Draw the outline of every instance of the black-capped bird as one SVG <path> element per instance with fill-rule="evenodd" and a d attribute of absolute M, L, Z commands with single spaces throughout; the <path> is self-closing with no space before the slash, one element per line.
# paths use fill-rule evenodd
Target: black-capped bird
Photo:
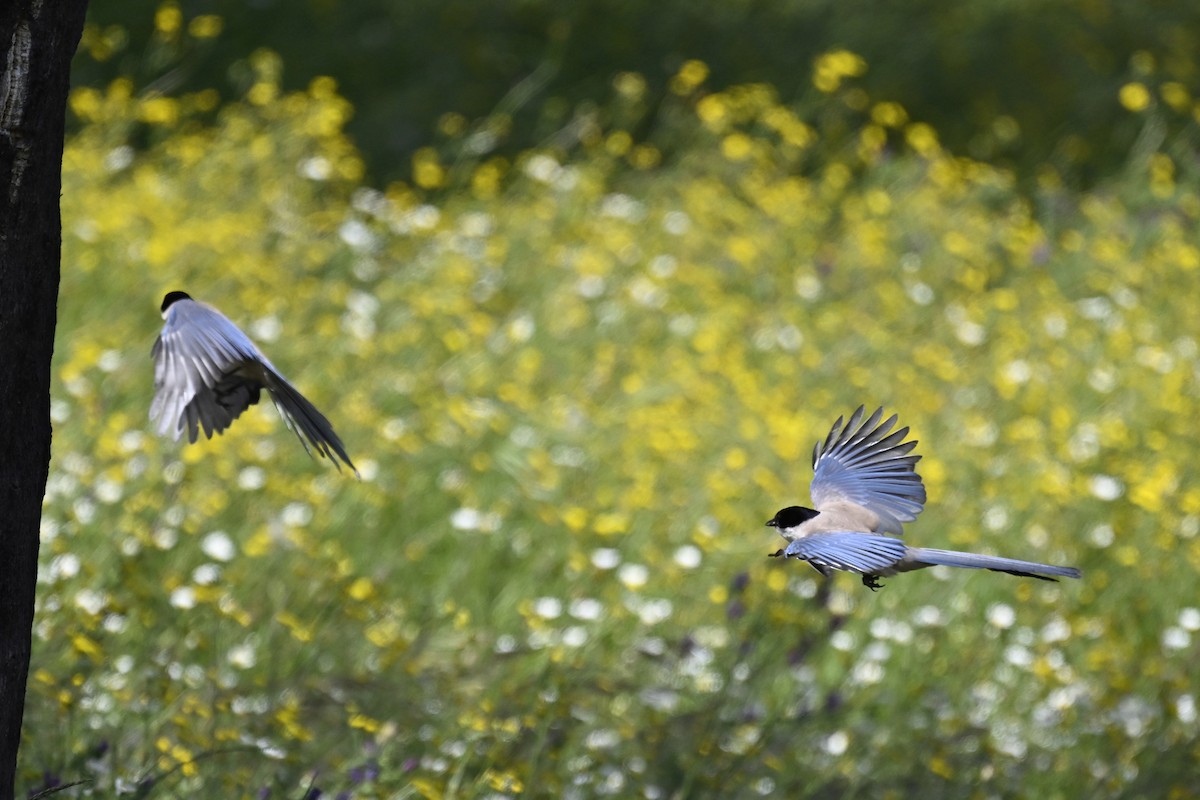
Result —
<path fill-rule="evenodd" d="M 886 534 L 903 535 L 903 524 L 915 520 L 926 502 L 925 488 L 914 466 L 921 456 L 909 455 L 918 442 L 905 440 L 909 427 L 891 432 L 898 418 L 894 415 L 881 423 L 882 407 L 863 422 L 865 408 L 860 405 L 843 428 L 843 417 L 839 417 L 825 441 L 816 443 L 813 453 L 814 478 L 809 489 L 814 508 L 790 506 L 779 511 L 766 525 L 776 528 L 790 544 L 772 556 L 794 557 L 806 561 L 825 576 L 835 569 L 861 574 L 864 585 L 877 590 L 879 578 L 936 565 L 987 570 L 1053 581 L 1060 577 L 1081 578 L 1080 569 L 963 552 L 907 546 L 902 540 Z"/>
<path fill-rule="evenodd" d="M 196 301 L 183 291 L 172 291 L 165 295 L 161 307 L 165 324 L 151 351 L 155 362 L 155 391 L 149 419 L 158 421 L 158 435 L 172 434 L 177 441 L 186 427 L 189 442 L 195 443 L 201 428 L 207 438 L 225 431 L 242 412 L 259 401 L 261 390 L 265 388 L 288 427 L 292 429 L 311 456 L 312 450 L 330 459 L 340 470 L 339 458 L 357 474 L 342 442 L 327 419 L 285 379 L 248 336 L 213 306 Z"/>

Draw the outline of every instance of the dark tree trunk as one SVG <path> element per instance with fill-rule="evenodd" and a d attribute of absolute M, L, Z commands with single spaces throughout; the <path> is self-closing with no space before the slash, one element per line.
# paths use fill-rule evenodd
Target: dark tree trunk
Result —
<path fill-rule="evenodd" d="M 50 457 L 49 391 L 60 264 L 61 226 L 59 203 L 65 114 L 70 64 L 82 31 L 87 0 L 0 0 L 0 800 L 12 799 L 30 656 L 41 508 Z"/>

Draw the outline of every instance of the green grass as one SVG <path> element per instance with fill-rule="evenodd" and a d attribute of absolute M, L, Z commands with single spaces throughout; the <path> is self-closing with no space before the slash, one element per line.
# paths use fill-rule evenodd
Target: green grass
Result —
<path fill-rule="evenodd" d="M 54 388 L 54 459 L 45 510 L 39 601 L 19 791 L 83 779 L 67 796 L 303 797 L 309 789 L 355 797 L 1079 796 L 1188 796 L 1197 741 L 1194 675 L 1200 511 L 1194 456 L 1199 187 L 1164 174 L 1161 160 L 1094 194 L 1019 197 L 1006 173 L 944 154 L 924 126 L 850 131 L 790 117 L 758 86 L 668 108 L 672 158 L 618 130 L 603 131 L 570 153 L 528 153 L 506 170 L 487 162 L 427 197 L 406 186 L 373 193 L 356 185 L 362 166 L 340 131 L 348 110 L 325 83 L 282 97 L 265 76 L 260 89 L 201 123 L 211 97 L 143 101 L 114 88 L 73 98 L 84 127 L 68 144 L 64 180 L 64 264 Z M 874 595 L 846 574 L 825 583 L 808 566 L 765 558 L 780 544 L 763 524 L 782 505 L 806 502 L 811 444 L 859 403 L 887 405 L 919 438 L 930 508 L 908 531 L 909 541 L 1082 566 L 1085 580 L 1053 585 L 961 570 L 899 576 Z M 224 309 L 334 422 L 364 480 L 308 459 L 269 407 L 252 409 L 220 440 L 182 447 L 149 432 L 150 359 L 162 293 L 179 287 Z"/>

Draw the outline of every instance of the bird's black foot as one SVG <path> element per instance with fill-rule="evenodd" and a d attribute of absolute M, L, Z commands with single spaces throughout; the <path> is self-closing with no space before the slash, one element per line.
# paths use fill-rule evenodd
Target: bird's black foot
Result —
<path fill-rule="evenodd" d="M 780 557 L 785 555 L 785 549 L 780 549 L 775 552 L 767 555 L 770 557 Z"/>
<path fill-rule="evenodd" d="M 862 577 L 862 584 L 873 591 L 876 591 L 884 585 L 879 582 L 879 576 L 872 574 L 864 574 Z"/>

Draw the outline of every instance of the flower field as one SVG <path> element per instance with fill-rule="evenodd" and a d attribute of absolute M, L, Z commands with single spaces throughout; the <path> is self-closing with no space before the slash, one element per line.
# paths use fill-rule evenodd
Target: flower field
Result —
<path fill-rule="evenodd" d="M 240 102 L 219 105 L 215 94 L 135 95 L 127 82 L 75 91 L 64 168 L 64 254 L 53 402 L 54 452 L 43 520 L 39 600 L 18 791 L 77 783 L 59 796 L 318 798 L 1080 797 L 1193 797 L 1200 738 L 1195 671 L 1200 638 L 1200 516 L 1195 399 L 1200 392 L 1200 180 L 1166 153 L 1145 154 L 1119 180 L 1079 195 L 1047 176 L 1026 192 L 1004 170 L 944 153 L 932 128 L 846 87 L 862 65 L 844 51 L 818 61 L 812 109 L 784 108 L 763 84 L 707 93 L 702 63 L 684 65 L 656 136 L 641 137 L 619 112 L 640 102 L 640 76 L 616 77 L 610 116 L 580 131 L 575 147 L 532 150 L 509 162 L 418 151 L 411 184 L 372 189 L 343 127 L 352 110 L 329 79 L 286 94 L 270 54 L 255 56 L 256 83 Z M 1059 584 L 943 568 L 891 578 L 874 594 L 848 574 L 825 581 L 805 564 L 766 558 L 781 542 L 763 523 L 784 505 L 807 503 L 811 445 L 860 402 L 897 412 L 916 437 L 930 505 L 907 533 L 909 542 L 1081 566 L 1084 580 Z M 216 440 L 185 446 L 153 436 L 147 418 L 161 296 L 176 288 L 219 306 L 335 424 L 363 480 L 309 458 L 265 401 Z"/>

